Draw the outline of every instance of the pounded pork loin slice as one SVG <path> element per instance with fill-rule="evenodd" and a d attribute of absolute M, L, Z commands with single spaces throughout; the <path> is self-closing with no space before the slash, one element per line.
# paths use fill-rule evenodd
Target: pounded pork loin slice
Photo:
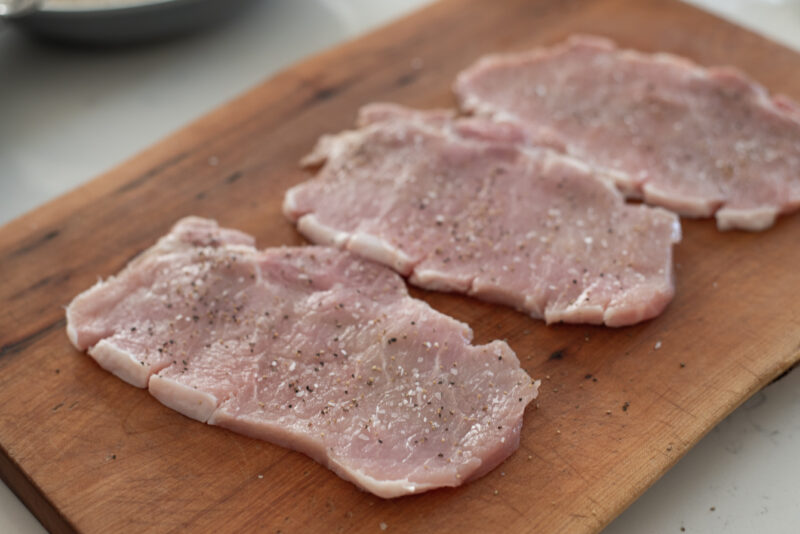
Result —
<path fill-rule="evenodd" d="M 610 176 L 624 192 L 688 216 L 707 217 L 715 215 L 719 229 L 762 230 L 772 225 L 778 214 L 800 209 L 800 107 L 785 96 L 771 97 L 764 88 L 733 68 L 703 68 L 686 59 L 663 53 L 651 55 L 629 50 L 619 50 L 612 41 L 603 38 L 575 36 L 560 45 L 528 52 L 484 57 L 457 77 L 454 88 L 464 110 L 522 124 L 530 131 L 553 138 L 564 144 L 568 152 Z"/>
<path fill-rule="evenodd" d="M 632 324 L 658 315 L 673 297 L 671 246 L 681 238 L 678 217 L 662 209 L 627 204 L 613 185 L 596 177 L 586 165 L 547 149 L 520 150 L 508 141 L 527 138 L 518 128 L 478 118 L 454 119 L 438 111 L 426 113 L 383 104 L 366 107 L 361 116 L 362 129 L 323 137 L 306 161 L 323 165 L 316 177 L 287 191 L 283 210 L 305 236 L 314 242 L 339 246 L 393 267 L 416 285 L 429 289 L 460 292 L 514 307 L 548 322 L 603 323 L 612 327 Z"/>
<path fill-rule="evenodd" d="M 302 451 L 364 489 L 385 498 L 465 483 L 488 472 L 517 448 L 524 407 L 537 395 L 538 382 L 532 382 L 507 344 L 500 341 L 473 347 L 469 327 L 408 296 L 403 280 L 388 269 L 337 249 L 317 247 L 254 249 L 252 238 L 204 219 L 190 218 L 180 221 L 170 233 L 119 273 L 76 297 L 67 310 L 68 334 L 75 347 L 87 351 L 100 365 L 131 384 L 147 388 L 162 403 L 190 417 Z"/>

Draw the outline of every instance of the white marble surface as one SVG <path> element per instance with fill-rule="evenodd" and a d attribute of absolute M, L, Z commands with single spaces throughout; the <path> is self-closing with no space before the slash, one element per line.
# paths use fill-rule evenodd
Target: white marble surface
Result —
<path fill-rule="evenodd" d="M 12 30 L 0 26 L 0 225 L 107 169 L 297 59 L 351 37 L 424 4 L 430 0 L 265 0 L 229 23 L 201 34 L 163 44 L 113 52 L 59 49 L 30 42 Z M 605 530 L 611 534 L 700 532 L 797 534 L 800 525 L 800 372 L 796 371 L 765 389 L 717 426 L 668 473 Z M 800 50 L 800 0 L 690 0 L 698 4 Z M 0 483 L 0 532 L 28 534 L 45 531 L 6 487 Z"/>

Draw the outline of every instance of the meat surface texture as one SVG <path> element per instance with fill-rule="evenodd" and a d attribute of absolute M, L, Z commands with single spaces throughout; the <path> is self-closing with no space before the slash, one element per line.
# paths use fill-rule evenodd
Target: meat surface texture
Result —
<path fill-rule="evenodd" d="M 518 447 L 524 407 L 537 395 L 538 381 L 533 383 L 505 341 L 473 346 L 469 327 L 408 296 L 403 280 L 389 269 L 332 247 L 304 247 L 255 250 L 251 237 L 205 219 L 187 218 L 117 275 L 77 296 L 67 309 L 68 337 L 78 349 L 87 351 L 104 368 L 131 384 L 144 388 L 164 404 L 189 417 L 304 452 L 367 491 L 386 498 L 460 484 L 489 472 Z"/>
<path fill-rule="evenodd" d="M 360 129 L 323 137 L 304 163 L 322 165 L 316 177 L 287 191 L 283 210 L 305 236 L 315 243 L 339 246 L 394 268 L 416 285 L 428 289 L 465 293 L 484 300 L 506 304 L 548 322 L 590 323 L 621 327 L 657 316 L 673 297 L 672 247 L 680 238 L 679 220 L 673 213 L 643 205 L 628 205 L 610 182 L 598 178 L 582 163 L 546 148 L 518 149 L 517 143 L 540 140 L 511 125 L 480 118 L 458 119 L 442 111 L 421 112 L 387 104 L 373 104 L 361 110 Z"/>
<path fill-rule="evenodd" d="M 574 36 L 564 43 L 528 52 L 483 57 L 459 75 L 453 87 L 463 109 L 475 114 L 518 123 L 532 135 L 548 137 L 564 145 L 566 152 L 612 178 L 625 193 L 690 217 L 715 217 L 720 229 L 764 230 L 772 225 L 778 214 L 800 209 L 800 107 L 782 94 L 772 98 L 762 86 L 731 67 L 704 68 L 686 59 L 665 53 L 651 54 L 618 49 L 612 41 L 599 37 Z"/>

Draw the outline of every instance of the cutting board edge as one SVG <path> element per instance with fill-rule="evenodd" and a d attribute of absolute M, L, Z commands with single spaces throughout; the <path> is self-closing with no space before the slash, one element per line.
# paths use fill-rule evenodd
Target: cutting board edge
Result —
<path fill-rule="evenodd" d="M 693 436 L 688 446 L 681 450 L 680 454 L 674 455 L 669 462 L 665 463 L 660 470 L 653 472 L 652 476 L 646 479 L 638 486 L 629 492 L 627 502 L 622 502 L 618 508 L 612 511 L 607 520 L 596 531 L 590 530 L 587 534 L 602 531 L 626 510 L 678 463 L 706 436 L 723 421 L 757 393 L 796 369 L 800 369 L 800 346 L 796 348 L 788 354 L 786 360 L 779 362 L 771 369 L 754 380 L 751 387 L 747 388 L 746 392 L 734 401 L 729 403 L 715 414 L 711 424 Z"/>
<path fill-rule="evenodd" d="M 12 456 L 0 442 L 0 478 L 50 534 L 78 534 L 77 530 L 58 509 L 12 457 Z"/>

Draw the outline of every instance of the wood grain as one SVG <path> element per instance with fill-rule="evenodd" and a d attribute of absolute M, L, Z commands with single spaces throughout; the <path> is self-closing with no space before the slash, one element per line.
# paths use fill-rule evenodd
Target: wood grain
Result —
<path fill-rule="evenodd" d="M 736 64 L 774 91 L 800 98 L 800 57 L 786 49 L 676 1 L 646 0 L 451 1 L 441 2 L 387 28 L 296 65 L 104 175 L 0 229 L 0 459 L 0 473 L 51 531 L 93 533 L 123 531 L 378 532 L 381 521 L 393 532 L 456 531 L 597 532 L 648 487 L 725 415 L 800 358 L 800 215 L 782 217 L 773 229 L 760 234 L 718 233 L 712 221 L 684 221 L 684 242 L 677 247 L 677 297 L 661 318 L 627 329 L 544 325 L 511 310 L 451 295 L 412 291 L 438 309 L 471 324 L 478 342 L 507 338 L 530 374 L 545 379 L 538 407 L 527 410 L 520 450 L 493 473 L 465 487 L 388 501 L 361 492 L 302 455 L 189 420 L 160 405 L 144 391 L 123 384 L 70 346 L 64 333 L 63 306 L 100 276 L 113 274 L 166 231 L 181 215 L 198 214 L 256 235 L 260 246 L 303 243 L 279 210 L 283 192 L 306 177 L 295 164 L 321 134 L 350 127 L 359 106 L 376 99 L 423 107 L 455 104 L 448 88 L 456 72 L 484 53 L 553 43 L 576 31 L 609 35 L 624 46 L 679 53 L 705 64 Z"/>

